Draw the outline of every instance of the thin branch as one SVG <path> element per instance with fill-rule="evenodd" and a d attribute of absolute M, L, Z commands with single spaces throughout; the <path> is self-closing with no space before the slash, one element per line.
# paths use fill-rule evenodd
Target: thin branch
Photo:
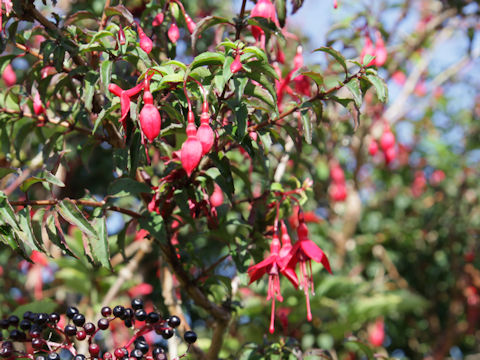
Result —
<path fill-rule="evenodd" d="M 100 25 L 99 31 L 103 30 L 104 26 L 105 27 L 107 19 L 106 10 L 110 5 L 111 0 L 106 0 L 105 3 L 103 12 L 101 20 Z"/>
<path fill-rule="evenodd" d="M 246 0 L 242 0 L 242 3 L 240 13 L 238 17 L 238 21 L 236 25 L 235 24 L 236 30 L 235 40 L 238 40 L 240 37 L 241 32 L 243 28 L 244 23 L 243 18 L 244 18 L 246 3 L 247 2 Z"/>
<path fill-rule="evenodd" d="M 9 203 L 13 206 L 49 206 L 56 205 L 62 200 L 54 199 L 49 200 L 30 200 L 10 201 Z M 66 199 L 72 202 L 77 205 L 89 206 L 94 207 L 104 207 L 107 203 L 104 201 L 98 201 L 75 199 Z M 142 215 L 134 211 L 116 206 L 107 206 L 106 210 L 119 212 L 130 216 L 136 218 L 140 218 Z"/>

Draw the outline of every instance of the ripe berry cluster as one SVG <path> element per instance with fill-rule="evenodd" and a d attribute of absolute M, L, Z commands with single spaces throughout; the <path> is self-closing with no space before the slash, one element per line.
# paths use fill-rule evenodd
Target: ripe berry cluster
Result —
<path fill-rule="evenodd" d="M 67 309 L 65 314 L 69 321 L 65 326 L 60 326 L 61 318 L 59 313 L 34 313 L 30 311 L 24 312 L 22 320 L 14 314 L 0 320 L 0 358 L 11 359 L 28 358 L 34 360 L 60 360 L 60 350 L 65 349 L 70 352 L 74 360 L 97 359 L 111 360 L 116 359 L 145 360 L 162 360 L 167 359 L 164 348 L 156 345 L 151 346 L 143 336 L 153 331 L 167 340 L 174 335 L 174 330 L 181 322 L 177 315 L 163 318 L 155 311 L 146 313 L 142 299 L 132 299 L 131 307 L 125 307 L 118 305 L 112 308 L 106 306 L 101 309 L 101 317 L 97 323 L 87 322 L 85 317 L 77 308 L 72 306 Z M 113 354 L 94 342 L 96 333 L 109 329 L 111 321 L 120 319 L 127 328 L 135 327 L 134 334 L 128 342 L 122 346 L 114 349 Z M 75 348 L 75 340 L 79 342 L 84 340 L 88 341 L 88 354 L 80 354 Z M 184 340 L 190 345 L 196 341 L 197 335 L 192 331 L 185 331 Z M 3 330 L 7 330 L 8 334 L 4 339 Z"/>

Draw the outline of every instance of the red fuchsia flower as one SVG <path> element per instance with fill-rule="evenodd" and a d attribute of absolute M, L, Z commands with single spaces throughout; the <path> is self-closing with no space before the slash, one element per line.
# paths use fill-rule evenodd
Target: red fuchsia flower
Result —
<path fill-rule="evenodd" d="M 335 183 L 330 186 L 330 191 L 329 191 L 331 199 L 335 202 L 342 202 L 346 200 L 347 196 L 347 192 L 345 184 L 341 183 L 339 184 L 335 184 Z"/>
<path fill-rule="evenodd" d="M 384 41 L 379 31 L 377 31 L 376 34 L 375 61 L 375 65 L 379 67 L 385 64 L 385 63 L 387 59 L 387 52 Z"/>
<path fill-rule="evenodd" d="M 127 290 L 128 295 L 132 298 L 141 297 L 148 295 L 150 295 L 153 291 L 153 287 L 151 284 L 145 283 L 141 283 Z"/>
<path fill-rule="evenodd" d="M 186 131 L 187 135 L 187 139 L 182 146 L 180 155 L 182 166 L 186 172 L 189 177 L 193 171 L 199 163 L 202 157 L 203 150 L 202 145 L 197 136 L 197 131 L 194 122 L 194 117 L 193 112 L 189 109 L 188 118 L 188 122 Z"/>
<path fill-rule="evenodd" d="M 262 17 L 271 21 L 278 25 L 278 21 L 277 19 L 275 6 L 273 4 L 270 0 L 258 0 L 256 4 L 253 8 L 250 13 L 250 17 Z M 259 40 L 261 36 L 264 32 L 260 27 L 256 26 L 252 26 L 251 29 L 252 34 L 257 41 Z"/>
<path fill-rule="evenodd" d="M 293 247 L 290 254 L 290 259 L 287 264 L 287 267 L 294 269 L 298 262 L 300 265 L 300 279 L 299 284 L 301 289 L 303 289 L 306 297 L 307 309 L 307 320 L 311 322 L 312 318 L 309 295 L 310 288 L 313 296 L 314 294 L 314 287 L 311 260 L 322 264 L 329 273 L 332 273 L 328 259 L 324 253 L 313 241 L 308 238 L 308 229 L 304 220 L 303 212 L 299 210 L 298 219 L 299 217 L 299 226 L 297 230 L 298 240 Z"/>
<path fill-rule="evenodd" d="M 16 74 L 11 64 L 8 64 L 5 68 L 2 74 L 2 78 L 4 82 L 7 87 L 10 87 L 16 84 L 17 80 Z"/>
<path fill-rule="evenodd" d="M 210 116 L 208 112 L 208 104 L 204 102 L 202 112 L 200 118 L 200 125 L 197 132 L 197 139 L 201 142 L 202 148 L 202 155 L 207 154 L 211 149 L 213 145 L 215 139 L 215 135 L 210 125 Z"/>
<path fill-rule="evenodd" d="M 378 152 L 378 144 L 376 140 L 372 139 L 369 145 L 369 149 L 368 150 L 370 155 L 373 156 Z"/>
<path fill-rule="evenodd" d="M 295 84 L 295 91 L 300 94 L 310 97 L 311 95 L 311 86 L 310 81 L 308 77 L 302 74 L 300 75 L 299 75 L 293 79 Z"/>
<path fill-rule="evenodd" d="M 178 27 L 175 22 L 172 22 L 167 33 L 168 37 L 172 43 L 176 43 L 180 37 L 180 35 Z"/>
<path fill-rule="evenodd" d="M 385 158 L 386 163 L 389 164 L 394 161 L 397 155 L 397 151 L 396 151 L 395 147 L 390 147 L 392 148 L 389 148 L 384 152 Z"/>
<path fill-rule="evenodd" d="M 333 5 L 334 9 L 337 9 L 338 8 L 338 4 L 337 0 L 334 0 Z"/>
<path fill-rule="evenodd" d="M 368 337 L 369 341 L 372 345 L 377 347 L 382 345 L 385 339 L 385 334 L 384 323 L 383 319 L 379 318 L 380 319 L 377 319 L 374 325 L 370 327 L 368 333 Z"/>
<path fill-rule="evenodd" d="M 148 54 L 152 51 L 153 47 L 153 43 L 151 39 L 145 34 L 143 30 L 137 22 L 137 29 L 139 36 L 139 42 L 141 49 L 145 51 Z"/>
<path fill-rule="evenodd" d="M 212 194 L 209 198 L 210 203 L 212 207 L 217 207 L 222 205 L 224 200 L 224 196 L 222 191 L 218 184 L 214 184 L 214 190 Z"/>
<path fill-rule="evenodd" d="M 152 22 L 152 26 L 156 27 L 160 26 L 163 22 L 164 20 L 164 16 L 163 12 L 159 12 L 155 17 L 153 21 Z"/>
<path fill-rule="evenodd" d="M 332 164 L 330 171 L 330 176 L 333 182 L 336 183 L 344 183 L 345 181 L 345 177 L 343 169 L 341 168 L 339 164 L 335 162 L 335 163 Z"/>
<path fill-rule="evenodd" d="M 391 131 L 388 125 L 386 125 L 384 129 L 384 131 L 380 139 L 380 145 L 383 151 L 385 152 L 389 149 L 394 147 L 395 145 L 395 137 L 393 133 Z"/>
<path fill-rule="evenodd" d="M 277 42 L 276 51 L 276 59 L 279 63 L 284 64 L 285 62 L 285 54 L 278 43 Z"/>
<path fill-rule="evenodd" d="M 375 56 L 375 49 L 371 40 L 369 36 L 367 34 L 364 38 L 365 43 L 360 55 L 360 62 L 364 62 L 365 61 L 365 57 L 366 55 Z M 375 59 L 373 59 L 365 66 L 370 66 L 375 64 Z"/>
<path fill-rule="evenodd" d="M 141 129 L 147 138 L 149 142 L 153 142 L 154 139 L 159 135 L 161 127 L 161 119 L 160 114 L 156 107 L 153 104 L 153 95 L 150 93 L 148 83 L 145 87 L 143 98 L 144 105 L 140 113 L 139 118 Z"/>
<path fill-rule="evenodd" d="M 418 197 L 422 195 L 426 188 L 427 184 L 426 178 L 424 173 L 422 172 L 424 171 L 418 171 L 415 173 L 415 177 L 411 188 L 412 194 L 414 197 Z"/>
<path fill-rule="evenodd" d="M 45 109 L 41 100 L 39 92 L 37 91 L 35 94 L 33 101 L 33 107 L 35 115 L 39 116 L 40 115 L 44 113 L 45 113 Z"/>
<path fill-rule="evenodd" d="M 267 296 L 267 300 L 272 299 L 271 316 L 270 326 L 269 329 L 270 333 L 274 333 L 275 303 L 275 299 L 283 303 L 283 298 L 280 291 L 280 277 L 279 279 L 281 265 L 279 262 L 280 241 L 278 235 L 274 234 L 270 246 L 270 255 L 268 256 L 261 262 L 248 268 L 247 272 L 250 277 L 250 281 L 249 284 L 260 279 L 263 275 L 267 273 L 269 277 Z"/>
<path fill-rule="evenodd" d="M 238 72 L 242 70 L 243 68 L 243 66 L 240 59 L 240 55 L 237 51 L 237 53 L 234 60 L 231 64 L 230 66 L 230 70 L 232 73 L 233 74 Z"/>
<path fill-rule="evenodd" d="M 192 35 L 196 28 L 196 24 L 189 15 L 185 12 L 184 14 L 185 20 L 188 30 Z"/>
<path fill-rule="evenodd" d="M 425 81 L 423 79 L 419 82 L 418 82 L 416 86 L 415 85 L 414 93 L 416 96 L 421 97 L 425 96 L 427 92 L 427 89 Z"/>
<path fill-rule="evenodd" d="M 397 71 L 392 75 L 392 79 L 399 85 L 404 85 L 406 81 L 406 74 L 401 71 Z"/>
<path fill-rule="evenodd" d="M 288 267 L 288 262 L 290 259 L 290 254 L 293 247 L 291 243 L 291 239 L 288 233 L 287 227 L 282 219 L 281 224 L 282 237 L 281 238 L 282 242 L 282 246 L 279 252 L 280 261 L 281 269 L 281 273 L 287 277 L 287 278 L 292 284 L 296 288 L 298 288 L 299 284 L 298 278 L 295 271 L 295 268 Z"/>

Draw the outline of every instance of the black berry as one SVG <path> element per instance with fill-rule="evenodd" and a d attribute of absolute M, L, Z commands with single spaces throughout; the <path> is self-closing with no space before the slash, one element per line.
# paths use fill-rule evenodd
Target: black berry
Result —
<path fill-rule="evenodd" d="M 140 350 L 144 354 L 146 354 L 148 352 L 149 348 L 149 346 L 145 340 L 140 340 L 142 341 L 137 341 L 135 344 L 135 348 Z"/>
<path fill-rule="evenodd" d="M 133 349 L 135 350 L 131 351 L 130 356 L 131 356 L 137 359 L 141 359 L 143 357 L 143 353 L 142 351 L 138 349 Z"/>
<path fill-rule="evenodd" d="M 47 357 L 48 359 L 49 360 L 60 360 L 60 357 L 58 353 L 52 352 L 53 353 L 49 353 Z"/>
<path fill-rule="evenodd" d="M 79 313 L 79 310 L 75 307 L 71 306 L 67 308 L 66 314 L 68 318 L 72 319 L 74 315 Z"/>
<path fill-rule="evenodd" d="M 72 319 L 73 323 L 77 326 L 83 326 L 85 322 L 85 316 L 82 314 L 75 314 Z"/>
<path fill-rule="evenodd" d="M 133 326 L 132 320 L 128 318 L 124 320 L 124 325 L 128 328 Z"/>
<path fill-rule="evenodd" d="M 49 316 L 49 321 L 52 323 L 57 323 L 60 319 L 60 315 L 56 312 L 52 312 Z"/>
<path fill-rule="evenodd" d="M 8 321 L 11 326 L 17 326 L 19 323 L 19 317 L 15 315 L 12 315 L 8 317 Z"/>
<path fill-rule="evenodd" d="M 9 327 L 9 323 L 8 319 L 4 319 L 0 320 L 0 328 L 5 329 L 7 329 Z"/>
<path fill-rule="evenodd" d="M 165 354 L 165 349 L 161 347 L 157 347 L 153 349 L 152 354 L 155 357 L 160 354 Z"/>
<path fill-rule="evenodd" d="M 0 357 L 7 358 L 11 357 L 13 354 L 13 349 L 11 348 L 2 347 L 0 350 Z"/>
<path fill-rule="evenodd" d="M 117 305 L 119 306 L 115 306 L 113 310 L 113 315 L 116 317 L 118 317 L 123 320 L 125 316 L 125 308 L 123 306 Z"/>
<path fill-rule="evenodd" d="M 86 323 L 85 323 L 83 327 L 87 335 L 91 335 L 95 332 L 96 328 L 94 324 L 90 322 Z"/>
<path fill-rule="evenodd" d="M 135 318 L 140 321 L 142 321 L 146 320 L 147 316 L 147 314 L 145 310 L 141 309 L 135 311 Z"/>
<path fill-rule="evenodd" d="M 174 334 L 174 333 L 173 329 L 169 328 L 166 328 L 162 330 L 161 334 L 164 339 L 168 339 L 172 337 Z"/>
<path fill-rule="evenodd" d="M 175 328 L 179 326 L 181 322 L 180 318 L 176 316 L 171 316 L 168 320 L 168 325 L 173 328 Z"/>
<path fill-rule="evenodd" d="M 35 314 L 34 323 L 41 326 L 47 323 L 49 319 L 50 318 L 48 314 L 44 313 L 37 313 L 39 314 Z M 58 318 L 59 320 L 59 317 Z"/>
<path fill-rule="evenodd" d="M 21 328 L 19 329 L 26 330 L 30 330 L 31 326 L 31 322 L 29 320 L 23 319 L 25 320 L 20 321 L 19 327 Z"/>
<path fill-rule="evenodd" d="M 112 313 L 112 309 L 110 307 L 106 306 L 101 309 L 101 315 L 104 317 L 109 317 Z"/>
<path fill-rule="evenodd" d="M 27 320 L 33 321 L 34 317 L 34 314 L 30 311 L 26 311 L 25 313 L 24 311 L 23 318 Z"/>
<path fill-rule="evenodd" d="M 99 319 L 99 320 L 97 324 L 99 328 L 99 329 L 104 330 L 108 329 L 109 325 L 109 323 L 108 319 L 104 318 L 103 318 Z"/>
<path fill-rule="evenodd" d="M 144 305 L 143 300 L 139 298 L 136 298 L 131 301 L 131 305 L 134 310 L 142 309 Z"/>
<path fill-rule="evenodd" d="M 85 360 L 85 355 L 81 354 L 77 354 L 74 358 L 74 360 Z"/>
<path fill-rule="evenodd" d="M 11 331 L 9 335 L 12 340 L 17 341 L 22 341 L 26 339 L 26 334 L 19 330 L 15 329 Z"/>
<path fill-rule="evenodd" d="M 160 315 L 158 313 L 154 312 L 150 312 L 147 316 L 147 320 L 145 320 L 149 323 L 155 323 L 159 321 L 160 319 Z"/>
<path fill-rule="evenodd" d="M 192 344 L 197 340 L 197 336 L 195 332 L 191 331 L 186 331 L 184 335 L 184 339 L 188 344 Z"/>
<path fill-rule="evenodd" d="M 70 324 L 65 326 L 64 331 L 65 335 L 70 336 L 75 336 L 77 332 L 77 330 L 75 326 Z"/>

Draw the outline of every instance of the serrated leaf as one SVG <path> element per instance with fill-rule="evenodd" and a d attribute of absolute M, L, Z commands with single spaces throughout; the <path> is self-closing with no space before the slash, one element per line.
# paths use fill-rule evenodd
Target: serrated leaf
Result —
<path fill-rule="evenodd" d="M 309 112 L 307 107 L 312 105 L 308 103 L 305 103 L 301 106 L 304 107 L 305 105 L 305 108 L 301 109 L 300 113 L 302 121 L 304 135 L 305 141 L 309 144 L 313 143 L 312 142 L 312 126 L 313 120 L 311 114 L 311 112 Z"/>
<path fill-rule="evenodd" d="M 118 5 L 113 7 L 108 7 L 105 9 L 105 13 L 107 16 L 120 15 L 124 17 L 129 23 L 133 23 L 134 21 L 134 17 L 126 7 L 122 5 Z"/>
<path fill-rule="evenodd" d="M 131 196 L 136 195 L 140 193 L 150 193 L 151 191 L 150 187 L 143 183 L 141 183 L 130 178 L 121 178 L 113 181 L 108 188 L 108 195 L 114 197 L 118 197 Z"/>
<path fill-rule="evenodd" d="M 166 230 L 165 227 L 162 216 L 154 212 L 148 212 L 143 214 L 143 215 L 139 220 L 139 224 L 141 228 L 146 230 L 156 239 L 161 242 L 165 242 L 167 238 Z"/>
<path fill-rule="evenodd" d="M 89 110 L 90 112 L 92 109 L 92 103 L 95 90 L 95 85 L 99 78 L 99 76 L 96 72 L 92 71 L 89 71 L 86 75 L 85 77 L 83 97 L 85 108 Z"/>
<path fill-rule="evenodd" d="M 51 173 L 48 171 L 44 171 L 42 174 L 45 180 L 46 181 L 54 185 L 61 187 L 65 187 L 65 184 L 59 179 Z"/>
<path fill-rule="evenodd" d="M 388 99 L 388 88 L 384 80 L 377 76 L 372 74 L 368 74 L 363 78 L 366 78 L 375 88 L 377 93 L 378 99 L 382 102 L 386 102 Z"/>
<path fill-rule="evenodd" d="M 88 221 L 78 207 L 71 200 L 65 199 L 58 203 L 56 207 L 60 214 L 65 220 L 71 224 L 76 226 L 84 233 L 89 237 L 94 237 L 98 238 L 98 235 L 92 225 Z"/>
<path fill-rule="evenodd" d="M 323 76 L 319 73 L 311 71 L 307 72 L 302 72 L 301 74 L 306 76 L 312 79 L 317 85 L 319 89 L 323 86 L 324 82 Z"/>
<path fill-rule="evenodd" d="M 358 108 L 362 105 L 362 93 L 360 88 L 360 84 L 358 79 L 354 78 L 346 84 L 346 86 L 352 95 L 354 101 Z"/>
<path fill-rule="evenodd" d="M 330 47 L 321 47 L 319 48 L 314 50 L 314 52 L 319 51 L 325 52 L 329 54 L 334 57 L 337 62 L 342 66 L 344 70 L 346 75 L 348 75 L 348 71 L 346 63 L 346 60 L 341 53 L 334 49 Z"/>

